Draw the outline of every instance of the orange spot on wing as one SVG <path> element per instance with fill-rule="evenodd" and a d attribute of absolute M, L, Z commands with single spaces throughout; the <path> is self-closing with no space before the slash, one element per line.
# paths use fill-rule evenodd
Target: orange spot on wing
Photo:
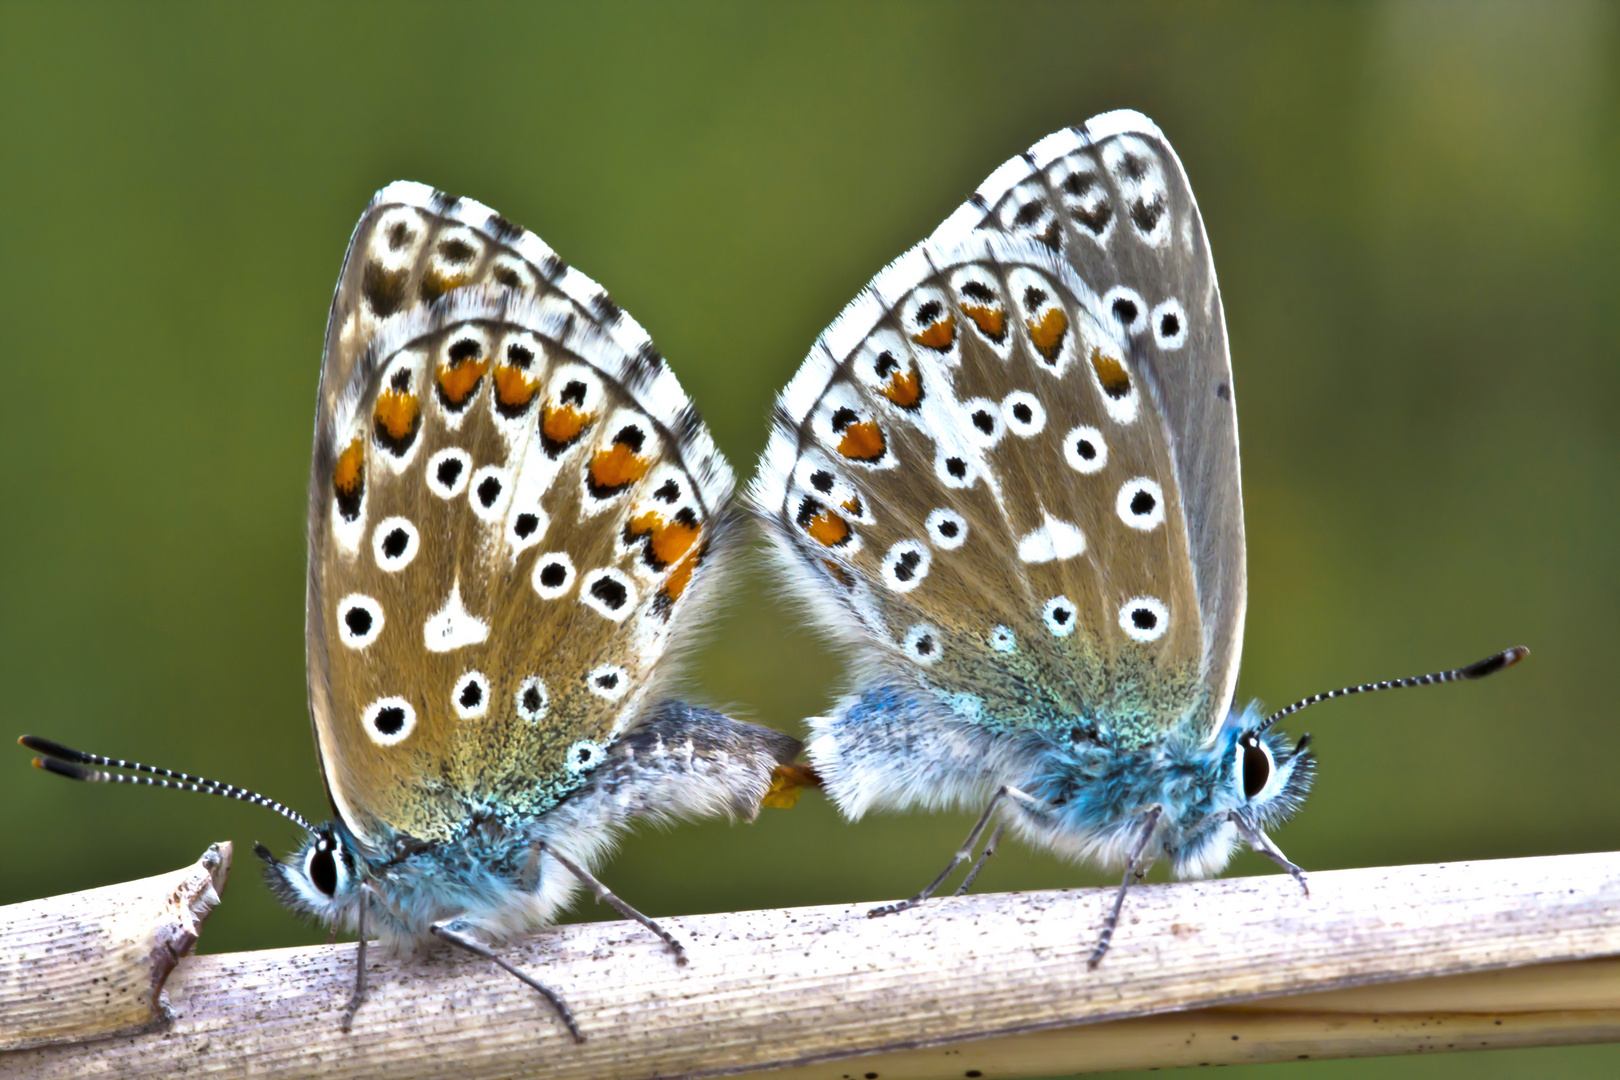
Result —
<path fill-rule="evenodd" d="M 379 440 L 397 452 L 401 452 L 415 436 L 420 422 L 420 401 L 413 393 L 390 389 L 379 393 L 374 410 L 374 428 Z"/>
<path fill-rule="evenodd" d="M 591 479 L 599 488 L 618 489 L 644 476 L 650 467 L 650 461 L 633 453 L 627 444 L 615 443 L 606 449 L 597 452 L 591 462 L 590 469 Z"/>
<path fill-rule="evenodd" d="M 701 561 L 705 547 L 700 547 L 687 555 L 672 571 L 661 589 L 661 593 L 667 596 L 671 602 L 678 600 L 689 585 L 697 563 Z"/>
<path fill-rule="evenodd" d="M 430 269 L 423 275 L 420 285 L 420 293 L 423 301 L 430 302 L 447 292 L 466 284 L 469 279 L 467 274 L 442 275 Z"/>
<path fill-rule="evenodd" d="M 881 388 L 880 392 L 889 400 L 902 408 L 912 409 L 920 399 L 921 395 L 920 379 L 918 375 L 901 371 L 894 374 L 887 385 Z"/>
<path fill-rule="evenodd" d="M 1131 387 L 1130 378 L 1120 359 L 1103 354 L 1100 349 L 1093 349 L 1091 361 L 1104 391 L 1112 398 L 1119 399 L 1129 393 Z"/>
<path fill-rule="evenodd" d="M 655 511 L 647 511 L 632 519 L 627 528 L 632 538 L 647 537 L 647 549 L 655 565 L 659 569 L 682 558 L 697 541 L 702 528 L 679 521 L 667 521 Z"/>
<path fill-rule="evenodd" d="M 462 360 L 441 363 L 437 372 L 437 380 L 441 394 L 448 405 L 458 408 L 464 404 L 477 387 L 490 365 L 489 360 L 479 357 L 470 357 Z"/>
<path fill-rule="evenodd" d="M 1000 343 L 1004 338 L 1006 330 L 1006 318 L 1005 311 L 1001 309 L 974 305 L 964 305 L 963 310 L 972 320 L 981 332 L 993 342 Z"/>
<path fill-rule="evenodd" d="M 943 352 L 949 349 L 955 338 L 955 322 L 952 316 L 946 315 L 924 330 L 913 335 L 913 340 L 920 344 L 933 350 Z"/>
<path fill-rule="evenodd" d="M 1055 362 L 1061 350 L 1063 338 L 1068 328 L 1068 320 L 1063 310 L 1058 307 L 1052 307 L 1038 322 L 1030 322 L 1028 326 L 1032 342 L 1039 353 L 1049 362 Z"/>
<path fill-rule="evenodd" d="M 497 401 L 504 411 L 511 413 L 519 412 L 527 408 L 537 392 L 538 383 L 516 367 L 503 365 L 495 370 L 495 387 Z"/>
<path fill-rule="evenodd" d="M 557 444 L 567 444 L 576 439 L 593 418 L 567 404 L 559 406 L 549 404 L 545 407 L 542 423 L 542 432 L 546 439 Z"/>
<path fill-rule="evenodd" d="M 352 498 L 358 494 L 363 484 L 363 471 L 364 457 L 363 440 L 356 437 L 338 457 L 333 477 L 334 487 L 338 494 L 347 498 Z"/>
<path fill-rule="evenodd" d="M 844 431 L 838 447 L 839 453 L 847 458 L 865 461 L 874 461 L 882 457 L 885 450 L 885 442 L 881 431 L 875 422 L 869 420 L 850 424 Z"/>
<path fill-rule="evenodd" d="M 832 547 L 840 545 L 847 541 L 850 534 L 849 524 L 829 509 L 823 509 L 812 517 L 805 526 L 807 533 L 814 539 L 825 546 Z"/>

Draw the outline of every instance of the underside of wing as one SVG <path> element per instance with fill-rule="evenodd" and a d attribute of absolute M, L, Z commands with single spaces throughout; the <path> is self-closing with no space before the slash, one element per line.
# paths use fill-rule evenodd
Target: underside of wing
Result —
<path fill-rule="evenodd" d="M 921 685 L 948 715 L 1005 729 L 1060 728 L 1125 747 L 1142 745 L 1178 724 L 1209 731 L 1230 700 L 1242 623 L 1243 549 L 1235 422 L 1220 305 L 1201 225 L 1179 164 L 1150 122 L 1111 115 L 1049 138 L 1002 168 L 930 238 L 882 272 L 826 332 L 780 399 L 772 437 L 750 495 L 809 601 L 866 662 Z"/>
<path fill-rule="evenodd" d="M 308 625 L 311 706 L 329 790 L 340 815 L 362 841 L 446 840 L 485 815 L 541 813 L 578 786 L 653 701 L 674 626 L 691 615 L 713 547 L 721 538 L 732 476 L 676 380 L 644 334 L 593 282 L 563 265 L 539 240 L 472 202 L 451 200 L 416 185 L 396 184 L 381 192 L 354 235 L 329 327 L 311 484 Z"/>

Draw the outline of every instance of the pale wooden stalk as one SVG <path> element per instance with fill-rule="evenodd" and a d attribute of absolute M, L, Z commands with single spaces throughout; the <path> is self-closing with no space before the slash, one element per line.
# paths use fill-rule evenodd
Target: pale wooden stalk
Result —
<path fill-rule="evenodd" d="M 563 926 L 507 947 L 503 954 L 564 994 L 588 1039 L 573 1045 L 539 997 L 483 961 L 438 952 L 419 960 L 375 960 L 371 996 L 348 1035 L 337 1024 L 353 975 L 353 945 L 197 957 L 183 962 L 168 982 L 176 1018 L 166 1032 L 0 1054 L 0 1073 L 23 1078 L 109 1074 L 138 1077 L 214 1072 L 272 1077 L 641 1078 L 763 1074 L 779 1078 L 1031 1076 L 1120 1068 L 1620 1040 L 1620 962 L 1597 959 L 1620 955 L 1620 853 L 1319 873 L 1309 899 L 1284 875 L 1144 887 L 1132 893 L 1112 952 L 1095 972 L 1085 962 L 1112 891 L 1097 889 L 945 898 L 888 919 L 866 919 L 871 903 L 661 919 L 687 946 L 692 964 L 679 969 L 651 933 L 624 922 Z"/>
<path fill-rule="evenodd" d="M 195 864 L 171 873 L 73 894 L 0 907 L 0 1051 L 56 1043 L 75 1043 L 110 1035 L 155 1029 L 171 1019 L 163 987 L 179 959 L 190 952 L 210 911 L 217 905 L 229 871 L 232 849 L 228 842 L 211 846 Z"/>

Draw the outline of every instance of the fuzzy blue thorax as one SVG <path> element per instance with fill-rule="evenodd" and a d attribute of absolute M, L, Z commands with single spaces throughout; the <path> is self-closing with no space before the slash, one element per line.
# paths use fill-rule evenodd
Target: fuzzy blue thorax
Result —
<path fill-rule="evenodd" d="M 814 718 L 808 752 L 831 797 L 853 818 L 873 808 L 948 807 L 978 810 L 999 787 L 1010 786 L 1038 800 L 1043 809 L 1005 803 L 1005 820 L 1032 844 L 1105 866 L 1120 865 L 1146 814 L 1155 804 L 1164 809 L 1149 856 L 1167 858 L 1178 876 L 1207 876 L 1225 867 L 1239 838 L 1234 813 L 1258 830 L 1282 821 L 1297 809 L 1309 787 L 1314 762 L 1302 745 L 1290 746 L 1280 733 L 1255 734 L 1265 719 L 1255 706 L 1232 710 L 1213 739 L 1198 740 L 1187 730 L 1175 730 L 1148 748 L 1125 750 L 1112 745 L 1080 722 L 1071 738 L 1045 731 L 1001 732 L 941 716 L 942 709 L 920 692 L 888 684 L 865 692 L 828 718 Z"/>

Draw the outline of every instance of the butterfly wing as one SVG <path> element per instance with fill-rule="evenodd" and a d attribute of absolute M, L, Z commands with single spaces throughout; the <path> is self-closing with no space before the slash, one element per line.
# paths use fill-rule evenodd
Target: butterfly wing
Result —
<path fill-rule="evenodd" d="M 1180 163 L 1152 123 L 1135 113 L 1113 113 L 1048 137 L 1002 167 L 927 240 L 884 269 L 824 334 L 779 400 L 772 435 L 750 494 L 802 592 L 869 665 L 918 685 L 949 715 L 1000 729 L 1080 730 L 1125 748 L 1142 747 L 1180 723 L 1203 735 L 1213 731 L 1232 699 L 1244 611 L 1245 575 L 1236 425 L 1222 309 L 1202 222 Z"/>
<path fill-rule="evenodd" d="M 334 807 L 361 842 L 378 847 L 402 835 L 421 841 L 447 841 L 481 815 L 542 813 L 582 783 L 612 740 L 632 728 L 653 699 L 670 633 L 701 592 L 706 556 L 721 536 L 733 476 L 648 335 L 593 282 L 565 265 L 539 239 L 472 201 L 451 199 L 420 185 L 399 182 L 378 193 L 354 233 L 331 313 L 322 373 L 310 491 L 307 629 L 311 708 L 323 770 Z"/>

